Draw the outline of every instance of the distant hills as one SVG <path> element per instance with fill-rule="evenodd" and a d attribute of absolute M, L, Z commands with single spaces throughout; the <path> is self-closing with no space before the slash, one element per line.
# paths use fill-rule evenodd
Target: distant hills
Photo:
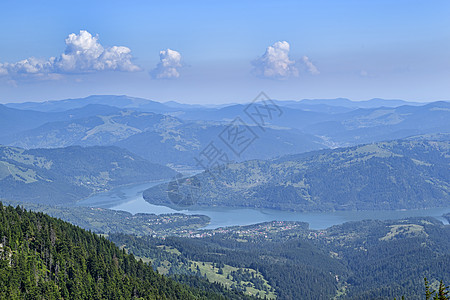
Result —
<path fill-rule="evenodd" d="M 237 156 L 219 139 L 219 135 L 227 128 L 228 124 L 221 122 L 187 121 L 168 115 L 130 110 L 95 104 L 91 104 L 81 109 L 76 109 L 77 113 L 79 110 L 96 112 L 84 117 L 46 123 L 35 128 L 0 137 L 0 143 L 27 149 L 65 147 L 75 145 L 88 146 L 101 145 L 99 146 L 115 145 L 126 149 L 153 162 L 165 165 L 188 165 L 195 166 L 196 162 L 195 157 L 212 142 L 217 144 L 228 156 L 230 161 L 239 161 L 258 158 L 264 159 L 284 155 L 326 148 L 326 144 L 321 138 L 304 133 L 298 130 L 269 128 L 264 131 L 253 125 L 253 130 L 257 138 L 242 155 Z M 66 115 L 73 115 L 74 110 L 66 111 Z M 243 124 L 239 130 L 245 129 Z"/>
<path fill-rule="evenodd" d="M 110 113 L 118 111 L 119 109 L 114 107 L 101 105 L 88 105 L 81 108 L 67 110 L 60 112 L 44 112 L 29 110 L 24 110 L 7 107 L 7 106 L 0 104 L 0 137 L 11 135 L 38 127 L 49 122 L 65 121 L 94 116 L 100 111 L 103 113 Z"/>
<path fill-rule="evenodd" d="M 107 145 L 112 145 L 133 135 L 149 130 L 153 131 L 162 126 L 169 126 L 169 123 L 179 123 L 181 122 L 169 116 L 147 112 L 139 112 L 120 109 L 108 106 L 98 105 L 89 105 L 83 109 L 95 109 L 96 113 L 90 116 L 67 120 L 46 123 L 36 128 L 13 135 L 4 136 L 3 141 L 8 145 L 26 148 L 50 148 L 70 146 L 74 145 L 91 146 L 98 145 L 102 146 Z"/>
<path fill-rule="evenodd" d="M 202 187 L 196 205 L 208 207 L 216 206 L 229 207 L 249 207 L 304 211 L 363 210 L 392 209 L 406 209 L 448 206 L 450 202 L 450 138 L 445 141 L 438 141 L 418 139 L 391 141 L 337 149 L 317 151 L 270 160 L 255 160 L 229 165 L 223 170 L 213 170 L 195 176 Z M 144 199 L 153 204 L 173 205 L 167 197 L 166 186 L 162 185 L 150 189 L 144 192 Z"/>
<path fill-rule="evenodd" d="M 423 103 L 407 101 L 396 99 L 386 99 L 374 98 L 369 100 L 361 101 L 353 101 L 346 98 L 338 98 L 334 99 L 304 99 L 296 103 L 303 105 L 325 105 L 342 107 L 351 108 L 374 108 L 383 106 L 384 107 L 396 107 L 406 105 L 423 105 Z M 283 100 L 279 102 L 283 105 Z"/>
<path fill-rule="evenodd" d="M 124 148 L 155 163 L 172 166 L 180 166 L 198 167 L 196 157 L 212 142 L 227 154 L 230 161 L 238 162 L 251 159 L 264 159 L 328 148 L 332 148 L 405 138 L 416 135 L 450 133 L 450 102 L 443 101 L 427 103 L 419 103 L 395 100 L 374 99 L 356 102 L 345 98 L 292 101 L 275 100 L 269 104 L 278 106 L 276 116 L 263 117 L 263 113 L 256 118 L 265 118 L 263 127 L 246 113 L 247 104 L 237 104 L 210 106 L 183 104 L 172 101 L 163 103 L 145 99 L 126 96 L 102 95 L 94 95 L 84 98 L 40 102 L 12 103 L 0 106 L 0 144 L 28 149 L 37 148 L 56 148 L 76 145 L 87 146 L 116 146 Z M 241 121 L 239 132 L 248 126 L 258 138 L 242 153 L 237 155 L 218 137 L 238 117 Z M 254 103 L 251 107 L 264 113 L 266 108 L 263 103 Z"/>
<path fill-rule="evenodd" d="M 299 153 L 314 150 L 328 148 L 323 140 L 312 135 L 305 134 L 297 130 L 284 130 L 268 129 L 264 132 L 254 126 L 252 130 L 255 134 L 255 140 L 239 155 L 234 154 L 231 149 L 227 146 L 227 142 L 220 139 L 219 135 L 227 130 L 228 126 L 224 125 L 207 123 L 196 123 L 184 122 L 176 126 L 166 126 L 154 131 L 147 131 L 131 136 L 124 140 L 118 141 L 115 145 L 126 149 L 156 163 L 180 165 L 197 165 L 196 158 L 201 159 L 200 153 L 213 149 L 212 147 L 223 153 L 225 153 L 229 161 L 240 161 L 258 158 L 265 159 L 293 153 Z M 245 126 L 239 126 L 238 130 L 246 130 Z M 209 143 L 213 143 L 211 147 L 208 148 Z M 200 165 L 196 167 L 202 169 Z"/>
<path fill-rule="evenodd" d="M 38 149 L 26 150 L 19 148 L 0 146 L 0 198 L 48 204 L 68 204 L 88 196 L 93 193 L 108 190 L 116 186 L 162 179 L 169 179 L 177 173 L 170 168 L 160 165 L 151 163 L 123 149 L 115 147 L 101 147 L 97 146 L 84 148 L 79 146 L 51 149 Z"/>
<path fill-rule="evenodd" d="M 267 121 L 267 126 L 272 126 L 282 128 L 297 129 L 306 134 L 310 134 L 321 138 L 325 141 L 330 142 L 330 146 L 346 146 L 379 141 L 403 138 L 414 135 L 433 133 L 450 133 L 450 103 L 442 101 L 417 106 L 405 105 L 397 107 L 385 107 L 345 109 L 340 112 L 331 111 L 327 108 L 320 110 L 310 110 L 288 107 L 280 107 L 283 113 L 280 117 Z M 251 120 L 243 113 L 246 105 L 234 105 L 212 111 L 190 111 L 177 116 L 181 118 L 196 120 L 206 119 L 216 121 L 231 120 L 237 115 L 242 116 L 245 121 L 251 124 Z"/>
<path fill-rule="evenodd" d="M 215 105 L 207 105 L 185 104 L 179 103 L 174 101 L 170 101 L 163 103 L 142 98 L 126 96 L 127 95 L 93 95 L 83 98 L 78 98 L 58 100 L 52 100 L 40 102 L 9 103 L 5 106 L 18 109 L 42 111 L 43 112 L 59 112 L 71 109 L 80 108 L 89 104 L 97 104 L 113 106 L 120 108 L 136 109 L 160 112 L 176 111 L 178 109 L 214 109 Z M 353 101 L 346 98 L 338 98 L 334 99 L 304 99 L 299 101 L 289 100 L 285 101 L 279 100 L 274 100 L 281 106 L 297 108 L 303 109 L 309 107 L 317 105 L 350 108 L 373 108 L 382 106 L 389 107 L 395 107 L 403 105 L 422 105 L 422 103 L 399 100 L 388 100 L 377 98 L 364 101 Z M 225 107 L 231 105 L 219 105 L 218 107 Z"/>
<path fill-rule="evenodd" d="M 123 95 L 93 95 L 88 97 L 82 98 L 58 100 L 39 102 L 10 103 L 5 105 L 12 108 L 45 112 L 60 112 L 72 109 L 81 108 L 87 105 L 92 104 L 113 106 L 119 108 L 140 108 L 149 111 L 162 112 L 171 111 L 170 107 L 158 102 L 140 98 L 130 97 Z"/>
<path fill-rule="evenodd" d="M 328 120 L 304 127 L 303 130 L 313 135 L 324 136 L 328 139 L 339 142 L 344 145 L 348 145 L 402 138 L 415 135 L 435 133 L 450 133 L 450 102 L 432 102 L 422 106 L 402 106 L 394 108 L 388 108 L 384 107 L 365 109 L 359 109 L 339 115 L 336 115 Z"/>

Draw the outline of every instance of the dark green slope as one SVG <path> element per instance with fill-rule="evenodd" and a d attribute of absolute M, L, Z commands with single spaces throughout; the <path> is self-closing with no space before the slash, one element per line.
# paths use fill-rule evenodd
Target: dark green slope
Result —
<path fill-rule="evenodd" d="M 54 149 L 37 149 L 27 150 L 16 148 L 0 146 L 0 198 L 41 203 L 66 203 L 83 198 L 93 193 L 107 190 L 120 185 L 170 178 L 175 175 L 175 171 L 163 166 L 151 163 L 125 150 L 115 147 L 81 147 L 77 146 Z"/>
<path fill-rule="evenodd" d="M 225 293 L 228 299 L 244 299 L 248 298 L 235 293 L 225 291 L 220 286 L 204 283 L 203 287 L 206 291 L 187 287 L 154 272 L 151 266 L 145 264 L 141 261 L 137 261 L 133 255 L 129 255 L 109 241 L 104 238 L 57 219 L 53 218 L 41 213 L 27 212 L 18 207 L 4 206 L 0 203 L 0 299 L 161 299 L 225 299 L 225 297 L 213 292 L 214 289 L 220 292 Z"/>
<path fill-rule="evenodd" d="M 154 268 L 168 268 L 168 274 L 178 278 L 175 274 L 198 273 L 190 266 L 194 262 L 200 265 L 212 263 L 217 267 L 213 271 L 220 273 L 217 269 L 225 269 L 228 264 L 240 270 L 229 274 L 237 289 L 247 286 L 248 281 L 261 288 L 255 276 L 245 278 L 245 268 L 258 270 L 275 291 L 278 299 L 356 299 L 399 299 L 404 296 L 408 299 L 424 299 L 423 277 L 427 277 L 435 290 L 440 280 L 450 282 L 450 226 L 445 225 L 433 218 L 409 218 L 411 219 L 382 221 L 370 220 L 347 223 L 320 230 L 309 230 L 306 223 L 294 222 L 270 222 L 247 226 L 221 228 L 204 232 L 201 238 L 189 238 L 171 237 L 163 239 L 146 236 L 140 237 L 121 234 L 112 234 L 108 238 L 137 255 L 152 259 Z"/>
<path fill-rule="evenodd" d="M 448 206 L 450 202 L 450 145 L 449 141 L 399 140 L 331 150 L 325 150 L 283 157 L 279 159 L 265 161 L 257 160 L 236 164 L 230 164 L 224 171 L 213 170 L 214 177 L 207 173 L 197 174 L 202 189 L 196 204 L 203 206 L 254 207 L 304 211 L 341 210 L 402 209 Z M 170 204 L 166 191 L 167 187 L 162 185 L 148 190 L 144 194 L 144 198 L 151 203 Z"/>
<path fill-rule="evenodd" d="M 213 261 L 215 268 L 211 271 L 216 272 L 220 269 L 228 270 L 230 265 L 237 270 L 224 276 L 233 281 L 232 289 L 243 290 L 249 285 L 259 289 L 262 297 L 266 296 L 268 291 L 273 291 L 279 299 L 329 299 L 333 297 L 338 287 L 335 277 L 345 275 L 345 268 L 341 262 L 313 244 L 306 238 L 308 235 L 307 224 L 284 222 L 279 226 L 274 226 L 272 222 L 242 227 L 233 227 L 215 231 L 212 235 L 205 234 L 204 238 L 188 238 L 168 237 L 163 240 L 147 236 L 139 237 L 120 234 L 113 234 L 108 237 L 118 244 L 123 245 L 131 252 L 142 257 L 152 258 L 154 262 L 153 266 L 169 268 L 168 273 L 178 280 L 177 274 L 192 274 L 203 275 L 191 268 L 193 262 L 203 265 Z M 250 276 L 249 269 L 257 272 L 269 285 L 267 290 L 257 276 Z M 296 229 L 288 230 L 283 230 L 291 226 Z"/>
<path fill-rule="evenodd" d="M 408 299 L 423 299 L 423 278 L 427 277 L 436 287 L 440 279 L 447 283 L 450 279 L 450 251 L 450 226 L 445 225 L 433 218 L 411 218 L 406 220 L 384 221 L 378 221 L 370 220 L 358 222 L 351 222 L 329 228 L 325 230 L 323 235 L 317 238 L 318 242 L 337 254 L 336 257 L 342 259 L 348 265 L 348 274 L 346 278 L 347 296 L 342 298 L 357 299 L 400 299 L 400 295 L 404 295 Z"/>

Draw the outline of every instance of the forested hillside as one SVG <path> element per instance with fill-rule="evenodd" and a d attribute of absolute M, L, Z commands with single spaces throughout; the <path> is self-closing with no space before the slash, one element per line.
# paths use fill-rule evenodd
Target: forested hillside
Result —
<path fill-rule="evenodd" d="M 114 234 L 108 238 L 137 255 L 150 259 L 154 268 L 177 279 L 177 274 L 188 274 L 207 277 L 218 281 L 238 290 L 258 289 L 261 296 L 269 296 L 274 293 L 280 300 L 309 299 L 400 299 L 404 296 L 408 299 L 425 299 L 423 280 L 426 276 L 435 290 L 441 281 L 450 282 L 450 252 L 450 227 L 432 218 L 412 218 L 403 220 L 383 221 L 370 220 L 357 222 L 351 222 L 321 230 L 309 230 L 307 224 L 296 222 L 271 222 L 249 226 L 221 228 L 204 232 L 193 238 L 170 237 L 165 239 Z"/>
<path fill-rule="evenodd" d="M 201 187 L 196 204 L 200 206 L 253 207 L 306 211 L 361 210 L 388 209 L 404 209 L 448 206 L 450 202 L 450 144 L 447 138 L 447 141 L 417 140 L 401 140 L 299 154 L 266 161 L 260 160 L 249 161 L 238 164 L 230 164 L 224 169 L 214 169 L 195 176 Z M 144 192 L 144 197 L 148 202 L 156 204 L 171 204 L 166 192 L 168 186 L 162 185 L 150 189 Z"/>
<path fill-rule="evenodd" d="M 81 147 L 77 146 L 53 149 L 38 149 L 26 150 L 18 148 L 0 146 L 0 198 L 49 204 L 66 204 L 86 197 L 93 193 L 107 190 L 120 185 L 170 178 L 177 173 L 171 169 L 161 165 L 151 163 L 125 150 L 115 147 Z"/>
<path fill-rule="evenodd" d="M 18 207 L 4 206 L 0 203 L 0 299 L 167 299 L 244 299 L 245 296 L 225 290 L 217 285 L 203 283 L 204 290 L 187 287 L 156 273 L 150 266 L 121 250 L 111 242 L 104 238 L 57 219 L 52 218 L 44 214 L 25 211 Z"/>
<path fill-rule="evenodd" d="M 120 233 L 129 234 L 159 236 L 165 236 L 180 235 L 203 228 L 209 224 L 210 218 L 204 215 L 168 214 L 161 215 L 142 213 L 132 214 L 125 211 L 92 207 L 53 205 L 48 205 L 18 201 L 5 200 L 2 200 L 3 205 L 20 206 L 27 210 L 44 213 L 52 217 L 57 218 L 98 234 Z"/>

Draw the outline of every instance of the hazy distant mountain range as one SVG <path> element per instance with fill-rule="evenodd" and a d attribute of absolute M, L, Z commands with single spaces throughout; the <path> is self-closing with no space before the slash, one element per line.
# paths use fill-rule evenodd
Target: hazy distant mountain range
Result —
<path fill-rule="evenodd" d="M 425 104 L 398 100 L 375 99 L 357 102 L 342 98 L 293 101 L 274 101 L 280 113 L 276 117 L 266 118 L 263 127 L 259 127 L 246 113 L 247 104 L 222 105 L 217 107 L 185 104 L 174 102 L 161 103 L 145 99 L 125 96 L 113 96 L 103 95 L 83 98 L 41 102 L 12 103 L 0 106 L 0 144 L 9 145 L 28 149 L 64 147 L 75 145 L 92 146 L 99 145 L 103 146 L 114 145 L 127 149 L 153 162 L 168 165 L 196 165 L 195 158 L 212 142 L 228 155 L 230 161 L 242 161 L 250 159 L 264 159 L 314 150 L 403 138 L 414 135 L 443 133 L 450 132 L 450 103 L 442 101 Z M 230 124 L 237 116 L 243 121 L 238 128 L 247 129 L 246 124 L 257 138 L 243 152 L 236 155 L 220 138 L 220 134 L 228 129 Z M 252 105 L 263 112 L 264 107 L 261 103 Z"/>
<path fill-rule="evenodd" d="M 93 95 L 85 98 L 79 98 L 59 100 L 54 100 L 39 102 L 7 103 L 6 107 L 28 110 L 33 110 L 45 112 L 58 112 L 70 109 L 80 108 L 89 104 L 97 104 L 113 106 L 121 108 L 129 108 L 162 112 L 175 111 L 181 109 L 183 110 L 200 109 L 231 106 L 226 104 L 218 105 L 198 105 L 184 104 L 173 101 L 163 103 L 142 98 L 132 97 L 124 95 Z M 365 101 L 354 101 L 344 98 L 337 98 L 335 99 L 305 99 L 298 101 L 286 101 L 274 100 L 277 104 L 287 107 L 304 109 L 308 107 L 311 108 L 318 105 L 322 107 L 327 106 L 350 108 L 373 108 L 382 106 L 389 107 L 395 107 L 403 105 L 422 105 L 422 103 L 399 100 L 387 100 L 377 98 Z"/>
<path fill-rule="evenodd" d="M 226 152 L 231 161 L 259 158 L 269 158 L 277 156 L 327 148 L 326 144 L 321 138 L 293 129 L 278 130 L 269 128 L 264 132 L 253 126 L 256 139 L 241 156 L 236 156 L 219 138 L 219 134 L 227 129 L 227 124 L 220 122 L 186 121 L 167 115 L 121 109 L 99 105 L 88 105 L 83 110 L 96 110 L 97 114 L 81 118 L 61 121 L 49 122 L 38 127 L 9 135 L 0 138 L 1 143 L 27 149 L 65 147 L 74 145 L 89 146 L 99 145 L 103 146 L 114 145 L 127 149 L 153 162 L 167 164 L 196 165 L 195 157 L 212 142 L 217 144 L 221 151 Z"/>
<path fill-rule="evenodd" d="M 121 108 L 131 108 L 135 109 L 139 108 L 150 111 L 161 112 L 173 111 L 177 109 L 171 109 L 170 106 L 162 104 L 162 103 L 145 99 L 125 96 L 105 95 L 94 95 L 84 98 L 70 99 L 39 102 L 9 103 L 5 106 L 12 108 L 30 110 L 34 110 L 44 112 L 60 112 L 72 109 L 81 108 L 89 104 L 106 105 Z"/>

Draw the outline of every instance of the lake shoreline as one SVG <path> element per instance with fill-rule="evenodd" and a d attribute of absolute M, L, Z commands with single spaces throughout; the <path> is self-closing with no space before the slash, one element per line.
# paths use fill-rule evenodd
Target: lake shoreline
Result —
<path fill-rule="evenodd" d="M 134 214 L 141 213 L 158 214 L 156 215 L 169 214 L 204 215 L 209 217 L 211 221 L 207 226 L 201 229 L 214 229 L 222 227 L 239 226 L 243 226 L 272 221 L 296 221 L 309 223 L 311 229 L 323 229 L 346 222 L 373 219 L 380 220 L 399 219 L 413 217 L 433 217 L 445 224 L 448 224 L 448 220 L 442 216 L 450 211 L 450 207 L 406 210 L 343 211 L 325 212 L 297 212 L 268 209 L 250 208 L 206 207 L 188 207 L 176 210 L 167 206 L 153 205 L 147 202 L 142 196 L 143 191 L 150 187 L 160 183 L 161 181 L 120 187 L 107 192 L 95 195 L 77 203 L 77 205 L 82 206 L 98 207 L 124 211 Z"/>

